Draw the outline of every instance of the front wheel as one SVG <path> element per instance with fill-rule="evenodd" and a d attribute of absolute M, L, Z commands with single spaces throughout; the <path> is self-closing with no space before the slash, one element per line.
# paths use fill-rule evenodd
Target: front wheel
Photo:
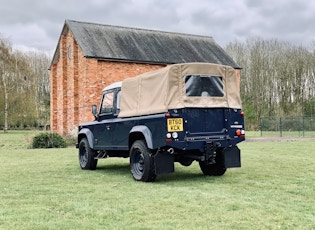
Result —
<path fill-rule="evenodd" d="M 95 153 L 93 149 L 91 149 L 87 139 L 85 138 L 84 138 L 80 141 L 79 146 L 79 160 L 80 166 L 82 169 L 89 170 L 95 170 L 97 165 L 98 160 L 93 158 L 95 157 Z"/>
<path fill-rule="evenodd" d="M 212 164 L 206 164 L 208 163 L 204 161 L 200 161 L 199 164 L 200 168 L 204 175 L 211 176 L 222 176 L 226 171 L 226 169 L 224 161 L 224 156 L 223 151 L 218 151 L 215 160 L 216 163 Z"/>
<path fill-rule="evenodd" d="M 154 171 L 154 160 L 144 140 L 138 140 L 133 143 L 133 144 L 130 150 L 130 164 L 131 172 L 133 177 L 136 181 L 151 182 L 155 181 L 156 177 L 156 175 Z"/>

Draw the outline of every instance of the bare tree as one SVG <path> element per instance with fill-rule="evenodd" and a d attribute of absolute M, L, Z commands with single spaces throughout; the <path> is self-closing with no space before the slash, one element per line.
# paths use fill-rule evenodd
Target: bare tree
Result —
<path fill-rule="evenodd" d="M 32 80 L 35 87 L 35 91 L 34 95 L 36 116 L 38 121 L 41 125 L 45 125 L 49 122 L 50 90 L 50 84 L 49 73 L 48 69 L 51 59 L 48 54 L 41 52 L 29 52 L 28 57 L 30 66 L 33 71 L 33 76 Z"/>
<path fill-rule="evenodd" d="M 49 77 L 48 68 L 50 60 L 47 54 L 39 52 L 35 52 L 27 53 L 12 49 L 10 42 L 0 37 L 0 112 L 4 111 L 0 115 L 1 119 L 0 124 L 2 123 L 4 127 L 4 132 L 8 131 L 10 125 L 17 126 L 36 126 L 39 124 L 46 125 L 49 120 Z"/>
<path fill-rule="evenodd" d="M 6 133 L 8 130 L 8 107 L 9 93 L 9 89 L 13 86 L 9 83 L 11 83 L 10 78 L 12 78 L 12 74 L 14 66 L 12 56 L 11 57 L 12 50 L 11 46 L 9 42 L 3 39 L 0 39 L 0 70 L 1 82 L 3 87 L 4 97 L 4 132 Z"/>
<path fill-rule="evenodd" d="M 308 114 L 314 115 L 314 110 L 310 108 L 314 102 L 314 91 L 315 85 L 314 81 L 315 69 L 315 41 L 313 51 L 310 51 L 304 47 L 295 45 L 275 39 L 265 40 L 258 38 L 249 39 L 244 43 L 234 42 L 227 45 L 226 50 L 242 68 L 241 77 L 241 87 L 243 102 L 243 106 L 246 111 L 248 126 L 252 128 L 258 128 L 259 122 L 261 116 L 296 115 L 294 116 Z"/>

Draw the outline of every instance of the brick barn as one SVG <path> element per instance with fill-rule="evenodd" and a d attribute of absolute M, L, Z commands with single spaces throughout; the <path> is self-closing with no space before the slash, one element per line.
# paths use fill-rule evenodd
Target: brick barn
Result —
<path fill-rule="evenodd" d="M 239 74 L 239 67 L 211 37 L 158 31 L 114 26 L 66 20 L 61 33 L 52 61 L 50 68 L 50 85 L 51 89 L 50 104 L 50 121 L 51 131 L 65 135 L 76 128 L 79 123 L 93 120 L 93 116 L 91 113 L 91 105 L 99 103 L 101 91 L 104 87 L 114 82 L 138 75 L 145 72 L 158 69 L 170 64 L 189 62 L 205 62 L 229 65 L 235 68 Z"/>

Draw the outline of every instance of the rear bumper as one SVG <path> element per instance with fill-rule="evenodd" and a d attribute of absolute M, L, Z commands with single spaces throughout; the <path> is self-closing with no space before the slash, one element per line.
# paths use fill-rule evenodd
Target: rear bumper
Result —
<path fill-rule="evenodd" d="M 232 138 L 228 136 L 222 136 L 224 135 L 220 136 L 197 136 L 185 137 L 185 141 L 178 141 L 174 140 L 171 142 L 167 143 L 166 142 L 167 146 L 171 147 L 180 151 L 199 150 L 199 152 L 205 152 L 205 147 L 206 143 L 215 143 L 218 147 L 222 148 L 226 148 L 234 146 L 243 141 L 245 141 L 245 138 L 238 137 Z"/>

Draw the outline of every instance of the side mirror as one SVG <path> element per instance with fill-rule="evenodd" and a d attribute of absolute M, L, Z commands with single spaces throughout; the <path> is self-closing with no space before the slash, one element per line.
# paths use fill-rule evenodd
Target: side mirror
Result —
<path fill-rule="evenodd" d="M 96 105 L 92 105 L 92 113 L 96 119 L 97 116 L 97 106 Z"/>

